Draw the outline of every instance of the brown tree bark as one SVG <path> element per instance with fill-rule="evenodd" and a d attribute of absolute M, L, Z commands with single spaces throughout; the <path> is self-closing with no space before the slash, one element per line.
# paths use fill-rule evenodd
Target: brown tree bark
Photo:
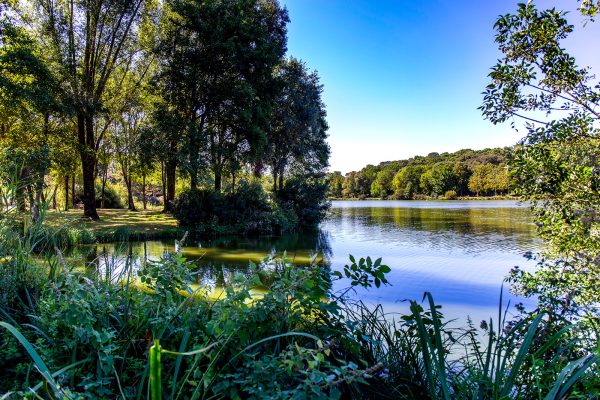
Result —
<path fill-rule="evenodd" d="M 172 211 L 175 198 L 176 174 L 176 164 L 174 160 L 169 160 L 166 165 L 166 187 L 167 185 L 166 196 L 164 206 L 164 211 Z"/>
<path fill-rule="evenodd" d="M 95 182 L 96 151 L 94 147 L 94 141 L 93 118 L 88 115 L 83 115 L 79 114 L 77 118 L 78 136 L 80 147 L 80 154 L 82 166 L 83 190 L 83 195 L 84 215 L 94 221 L 100 220 L 96 209 Z"/>
<path fill-rule="evenodd" d="M 128 209 L 131 211 L 136 211 L 133 195 L 132 180 L 131 175 L 129 175 L 126 180 L 126 185 L 128 193 Z"/>
<path fill-rule="evenodd" d="M 71 203 L 72 207 L 74 207 L 76 206 L 76 202 L 75 183 L 75 175 L 73 175 L 71 181 Z"/>
<path fill-rule="evenodd" d="M 147 204 L 146 185 L 146 174 L 144 171 L 142 174 L 142 195 L 143 209 L 146 210 L 147 208 Z"/>
<path fill-rule="evenodd" d="M 67 175 L 66 174 L 64 182 L 65 186 L 64 188 L 65 190 L 65 211 L 68 211 L 69 207 L 69 176 Z"/>

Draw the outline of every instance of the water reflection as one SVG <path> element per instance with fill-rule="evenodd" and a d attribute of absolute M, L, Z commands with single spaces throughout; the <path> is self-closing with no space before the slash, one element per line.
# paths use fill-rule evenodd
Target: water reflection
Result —
<path fill-rule="evenodd" d="M 254 238 L 226 237 L 188 241 L 183 248 L 184 257 L 196 266 L 194 273 L 197 284 L 214 287 L 225 287 L 230 283 L 233 276 L 240 273 L 249 277 L 252 272 L 250 262 L 258 263 L 269 255 L 281 257 L 284 253 L 295 265 L 307 265 L 314 259 L 319 264 L 329 266 L 328 261 L 332 253 L 328 232 L 321 230 L 314 232 L 288 235 L 281 237 L 264 237 Z M 175 240 L 170 241 L 153 241 L 81 246 L 70 256 L 78 265 L 83 265 L 87 274 L 113 279 L 126 275 L 126 271 L 136 271 L 148 260 L 157 261 L 168 252 L 175 252 Z"/>
<path fill-rule="evenodd" d="M 367 302 L 386 304 L 392 310 L 407 310 L 403 299 L 420 299 L 425 291 L 432 292 L 437 302 L 444 305 L 449 317 L 462 317 L 468 314 L 475 319 L 496 314 L 501 285 L 511 267 L 518 265 L 526 269 L 534 266 L 522 257 L 524 253 L 537 250 L 540 245 L 534 234 L 534 229 L 528 209 L 512 201 L 422 202 L 343 201 L 334 203 L 329 218 L 323 223 L 319 232 L 289 235 L 277 238 L 262 237 L 253 239 L 234 237 L 195 241 L 183 249 L 186 258 L 197 265 L 197 282 L 202 285 L 227 286 L 235 273 L 250 275 L 249 261 L 258 262 L 268 254 L 280 254 L 285 250 L 296 265 L 308 264 L 312 257 L 333 269 L 341 269 L 348 261 L 348 255 L 381 257 L 392 269 L 388 277 L 393 286 L 370 290 L 356 290 L 354 296 Z M 88 273 L 118 275 L 131 269 L 135 270 L 146 260 L 157 260 L 167 251 L 174 251 L 174 241 L 152 241 L 122 245 L 106 244 L 80 248 Z"/>
<path fill-rule="evenodd" d="M 387 243 L 391 241 L 398 246 L 426 246 L 437 249 L 461 249 L 469 253 L 481 253 L 497 249 L 514 252 L 525 252 L 537 246 L 528 210 L 514 202 L 464 202 L 472 206 L 468 208 L 463 204 L 451 209 L 447 204 L 453 202 L 417 202 L 427 204 L 427 208 L 405 207 L 407 202 L 389 202 L 398 203 L 404 207 L 373 207 L 368 204 L 364 207 L 359 207 L 361 202 L 342 202 L 353 203 L 353 207 L 337 207 L 332 209 L 330 220 L 324 224 L 324 229 L 334 229 L 345 237 L 349 237 L 358 240 L 368 239 L 373 242 Z M 432 208 L 436 204 L 439 208 Z"/>

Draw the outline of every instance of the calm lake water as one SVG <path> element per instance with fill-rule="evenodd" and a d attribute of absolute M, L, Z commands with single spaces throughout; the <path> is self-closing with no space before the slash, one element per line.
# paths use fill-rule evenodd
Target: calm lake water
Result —
<path fill-rule="evenodd" d="M 407 309 L 406 299 L 421 299 L 425 291 L 431 292 L 447 317 L 463 319 L 469 314 L 475 322 L 497 315 L 501 286 L 509 270 L 516 265 L 526 269 L 534 268 L 534 264 L 523 257 L 525 253 L 538 251 L 540 244 L 535 235 L 534 228 L 528 208 L 513 201 L 333 201 L 329 218 L 322 224 L 319 233 L 289 235 L 284 237 L 255 239 L 225 238 L 188 243 L 184 250 L 185 257 L 198 263 L 198 282 L 205 285 L 225 286 L 235 272 L 249 273 L 248 262 L 260 260 L 269 253 L 280 253 L 285 250 L 296 264 L 307 264 L 312 255 L 334 270 L 340 269 L 349 262 L 347 256 L 381 258 L 392 270 L 388 275 L 391 286 L 356 291 L 352 296 L 372 304 L 382 304 L 387 312 L 401 312 Z M 86 250 L 89 269 L 104 270 L 107 264 L 118 271 L 122 267 L 127 254 L 136 266 L 145 258 L 158 259 L 164 252 L 173 250 L 174 241 L 153 241 L 124 245 L 103 244 Z M 505 300 L 510 298 L 513 303 L 524 300 L 512 298 L 505 289 Z M 339 283 L 335 289 L 341 289 L 347 285 Z"/>

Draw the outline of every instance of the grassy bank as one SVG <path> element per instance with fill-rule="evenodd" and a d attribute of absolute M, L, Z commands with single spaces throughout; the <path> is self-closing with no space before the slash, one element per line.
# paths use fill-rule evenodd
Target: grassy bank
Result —
<path fill-rule="evenodd" d="M 77 235 L 78 241 L 83 243 L 98 242 L 110 242 L 128 240 L 144 240 L 163 239 L 180 237 L 183 232 L 178 227 L 177 221 L 169 214 L 158 211 L 140 211 L 134 212 L 127 210 L 99 209 L 100 221 L 91 221 L 82 217 L 82 210 L 70 210 L 66 212 L 49 211 L 46 217 L 46 224 L 53 228 L 63 230 L 77 230 L 82 233 Z"/>

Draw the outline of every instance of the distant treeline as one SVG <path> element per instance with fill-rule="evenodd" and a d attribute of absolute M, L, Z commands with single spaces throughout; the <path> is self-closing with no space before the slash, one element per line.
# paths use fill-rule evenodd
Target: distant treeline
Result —
<path fill-rule="evenodd" d="M 509 190 L 509 181 L 508 168 L 506 162 L 511 148 L 494 148 L 481 150 L 464 149 L 453 153 L 431 153 L 426 156 L 417 156 L 404 160 L 382 162 L 378 166 L 368 165 L 359 171 L 351 171 L 344 176 L 338 171 L 329 174 L 330 196 L 336 198 L 361 198 L 374 197 L 392 199 L 455 198 L 459 196 L 476 196 L 507 195 Z"/>

